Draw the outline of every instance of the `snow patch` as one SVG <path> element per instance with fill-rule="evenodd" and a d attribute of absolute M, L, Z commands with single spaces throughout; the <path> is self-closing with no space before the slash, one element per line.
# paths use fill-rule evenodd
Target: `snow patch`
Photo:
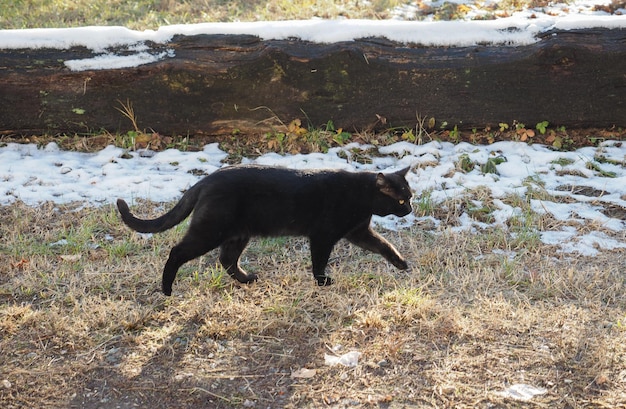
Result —
<path fill-rule="evenodd" d="M 220 23 L 207 23 L 163 26 L 155 30 L 136 31 L 123 27 L 91 27 L 0 30 L 0 49 L 54 49 L 65 50 L 75 47 L 85 47 L 95 55 L 91 58 L 65 61 L 66 66 L 73 71 L 128 68 L 175 57 L 175 52 L 171 49 L 148 52 L 148 42 L 166 47 L 176 35 L 192 36 L 197 35 L 252 35 L 264 40 L 282 40 L 295 38 L 316 43 L 335 43 L 375 37 L 388 39 L 400 43 L 427 46 L 463 47 L 481 45 L 523 46 L 538 42 L 538 34 L 552 30 L 566 30 L 592 28 L 622 29 L 626 27 L 626 16 L 593 11 L 593 6 L 581 0 L 568 5 L 567 13 L 560 5 L 517 12 L 508 17 L 491 20 L 471 20 L 480 14 L 468 13 L 465 20 L 443 21 L 406 21 L 411 18 L 411 5 L 403 6 L 395 10 L 395 18 L 388 20 L 313 19 L 307 20 Z"/>
<path fill-rule="evenodd" d="M 626 158 L 626 145 L 608 141 L 595 148 L 582 148 L 575 152 L 556 152 L 540 144 L 529 145 L 517 142 L 505 142 L 485 146 L 434 142 L 421 145 L 402 142 L 381 148 L 366 164 L 346 158 L 345 151 L 361 148 L 365 151 L 372 146 L 352 145 L 330 149 L 328 153 L 286 155 L 267 153 L 255 159 L 244 159 L 243 163 L 303 169 L 341 169 L 349 171 L 393 171 L 413 165 L 406 177 L 414 193 L 413 204 L 416 213 L 403 217 L 373 217 L 373 223 L 386 229 L 399 230 L 418 224 L 451 231 L 480 231 L 494 227 L 507 228 L 510 219 L 524 216 L 521 208 L 513 206 L 504 199 L 510 195 L 525 196 L 529 177 L 547 195 L 545 200 L 530 199 L 530 210 L 541 215 L 549 215 L 565 225 L 557 230 L 539 232 L 542 242 L 557 246 L 561 252 L 594 255 L 601 249 L 626 248 L 625 243 L 609 236 L 605 232 L 626 232 L 626 221 L 602 213 L 602 205 L 626 208 L 626 166 L 614 166 L 615 179 L 594 175 L 590 178 L 560 174 L 561 166 L 557 164 L 565 157 L 578 159 L 568 166 L 578 175 L 598 153 L 610 153 L 613 158 Z M 183 152 L 173 149 L 157 152 L 130 152 L 111 145 L 95 153 L 63 152 L 54 142 L 40 149 L 35 145 L 10 143 L 0 149 L 0 205 L 7 205 L 17 200 L 33 206 L 45 201 L 64 203 L 77 201 L 96 206 L 114 202 L 119 197 L 128 201 L 143 198 L 158 202 L 169 202 L 179 199 L 182 193 L 202 177 L 227 165 L 222 162 L 229 155 L 216 144 L 207 145 L 200 152 Z M 452 228 L 432 216 L 418 217 L 421 207 L 435 209 L 447 200 L 456 198 L 467 204 Z M 469 154 L 474 161 L 481 163 L 496 154 L 507 159 L 497 166 L 501 176 L 483 174 L 478 167 L 466 173 L 456 169 L 455 163 L 463 153 Z M 604 192 L 600 197 L 589 197 L 558 189 L 564 185 L 581 186 L 582 182 Z M 464 197 L 467 192 L 477 188 L 492 200 L 490 205 L 486 199 L 473 199 L 468 202 Z M 479 209 L 485 206 L 490 215 L 479 220 L 471 216 L 472 207 Z M 575 226 L 597 226 L 598 230 L 579 232 Z"/>

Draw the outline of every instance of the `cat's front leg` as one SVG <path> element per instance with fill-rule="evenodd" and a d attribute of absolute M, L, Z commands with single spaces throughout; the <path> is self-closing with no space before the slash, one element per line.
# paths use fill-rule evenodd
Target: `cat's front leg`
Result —
<path fill-rule="evenodd" d="M 336 241 L 330 241 L 326 239 L 315 238 L 311 237 L 310 240 L 311 256 L 313 275 L 317 282 L 318 286 L 328 286 L 333 284 L 333 279 L 326 274 L 326 267 L 333 247 Z"/>
<path fill-rule="evenodd" d="M 360 247 L 381 255 L 398 269 L 405 270 L 409 267 L 406 261 L 394 246 L 381 236 L 370 228 L 369 225 L 365 225 L 365 226 L 352 231 L 346 237 L 347 240 Z"/>

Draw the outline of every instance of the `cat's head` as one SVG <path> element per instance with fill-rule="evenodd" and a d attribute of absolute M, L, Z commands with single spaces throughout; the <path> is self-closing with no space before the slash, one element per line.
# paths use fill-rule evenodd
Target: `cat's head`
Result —
<path fill-rule="evenodd" d="M 373 213 L 380 216 L 385 216 L 391 214 L 398 216 L 404 216 L 412 212 L 411 201 L 412 194 L 408 183 L 404 177 L 410 168 L 408 167 L 393 173 L 378 173 L 376 176 L 376 187 L 378 190 L 373 208 Z"/>

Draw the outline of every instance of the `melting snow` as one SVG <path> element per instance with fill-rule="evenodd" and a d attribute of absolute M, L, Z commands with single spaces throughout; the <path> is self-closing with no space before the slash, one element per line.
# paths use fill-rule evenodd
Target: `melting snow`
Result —
<path fill-rule="evenodd" d="M 626 143 L 607 141 L 597 148 L 583 148 L 573 152 L 558 152 L 539 144 L 531 145 L 519 142 L 501 142 L 486 146 L 434 142 L 418 145 L 403 142 L 378 149 L 382 157 L 371 157 L 371 163 L 365 164 L 350 160 L 350 152 L 360 149 L 364 151 L 372 147 L 352 144 L 323 153 L 284 155 L 269 153 L 255 159 L 244 159 L 242 163 L 249 163 L 302 169 L 329 168 L 349 170 L 390 171 L 411 165 L 407 179 L 415 193 L 414 207 L 418 207 L 421 200 L 427 197 L 435 208 L 448 199 L 463 198 L 471 189 L 482 188 L 492 200 L 489 221 L 475 219 L 465 210 L 452 227 L 430 216 L 421 218 L 415 216 L 375 218 L 374 222 L 386 228 L 395 230 L 408 227 L 418 222 L 432 224 L 438 229 L 480 231 L 496 225 L 506 228 L 507 222 L 513 218 L 522 216 L 522 210 L 501 200 L 510 195 L 524 196 L 530 184 L 546 193 L 547 200 L 531 199 L 530 208 L 535 213 L 552 215 L 556 221 L 563 221 L 563 226 L 553 231 L 538 232 L 544 243 L 559 246 L 562 252 L 595 255 L 599 249 L 626 248 L 626 243 L 606 235 L 611 231 L 623 237 L 626 230 L 626 221 L 618 217 L 611 217 L 602 212 L 603 205 L 626 209 Z M 57 203 L 80 202 L 94 206 L 112 203 L 119 197 L 129 201 L 142 198 L 158 202 L 169 202 L 179 199 L 183 192 L 205 175 L 225 166 L 222 162 L 228 155 L 212 143 L 199 152 L 182 152 L 178 150 L 131 152 L 111 146 L 92 154 L 62 151 L 53 142 L 41 149 L 32 144 L 26 145 L 11 143 L 0 149 L 0 205 L 7 205 L 18 200 L 34 206 L 47 200 Z M 586 178 L 587 163 L 601 156 L 615 161 L 611 168 L 616 177 L 610 178 L 595 173 Z M 590 197 L 561 190 L 561 186 L 596 186 L 603 189 L 599 197 Z M 495 154 L 507 159 L 496 167 L 500 175 L 481 172 L 479 165 Z M 478 164 L 467 173 L 455 169 L 461 155 L 467 155 Z M 566 167 L 571 171 L 562 174 L 564 157 L 573 162 Z M 580 234 L 575 226 L 586 224 L 585 234 Z M 484 204 L 475 198 L 471 203 L 478 208 Z M 597 227 L 589 232 L 589 225 Z"/>
<path fill-rule="evenodd" d="M 626 27 L 626 15 L 613 15 L 600 11 L 594 11 L 594 6 L 610 4 L 605 0 L 600 1 L 578 0 L 567 4 L 567 8 L 560 4 L 516 12 L 510 16 L 491 20 L 473 20 L 483 13 L 472 4 L 465 1 L 457 1 L 475 9 L 459 21 L 410 21 L 415 15 L 418 6 L 411 5 L 400 6 L 394 10 L 395 18 L 388 20 L 315 19 L 291 21 L 271 21 L 228 23 L 207 23 L 163 26 L 155 30 L 136 31 L 121 27 L 94 27 L 0 30 L 0 49 L 46 48 L 57 49 L 68 49 L 72 47 L 84 47 L 92 51 L 93 57 L 80 60 L 65 60 L 66 67 L 74 71 L 133 67 L 175 57 L 175 50 L 166 47 L 176 35 L 223 34 L 241 34 L 254 35 L 264 40 L 275 40 L 295 38 L 318 43 L 333 43 L 371 37 L 383 37 L 397 42 L 433 46 L 469 46 L 484 44 L 516 46 L 531 44 L 538 41 L 538 34 L 552 30 L 565 30 L 589 28 L 608 28 L 613 29 Z M 158 44 L 157 50 L 148 50 L 147 43 Z"/>

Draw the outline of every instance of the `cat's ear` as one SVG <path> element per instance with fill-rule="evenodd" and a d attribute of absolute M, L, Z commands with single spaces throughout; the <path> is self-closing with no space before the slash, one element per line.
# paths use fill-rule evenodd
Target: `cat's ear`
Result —
<path fill-rule="evenodd" d="M 378 173 L 376 177 L 376 187 L 384 194 L 389 196 L 394 197 L 394 190 L 387 178 L 383 173 Z"/>
<path fill-rule="evenodd" d="M 410 170 L 410 166 L 408 166 L 404 168 L 394 173 L 396 173 L 396 174 L 404 177 L 408 172 Z"/>

